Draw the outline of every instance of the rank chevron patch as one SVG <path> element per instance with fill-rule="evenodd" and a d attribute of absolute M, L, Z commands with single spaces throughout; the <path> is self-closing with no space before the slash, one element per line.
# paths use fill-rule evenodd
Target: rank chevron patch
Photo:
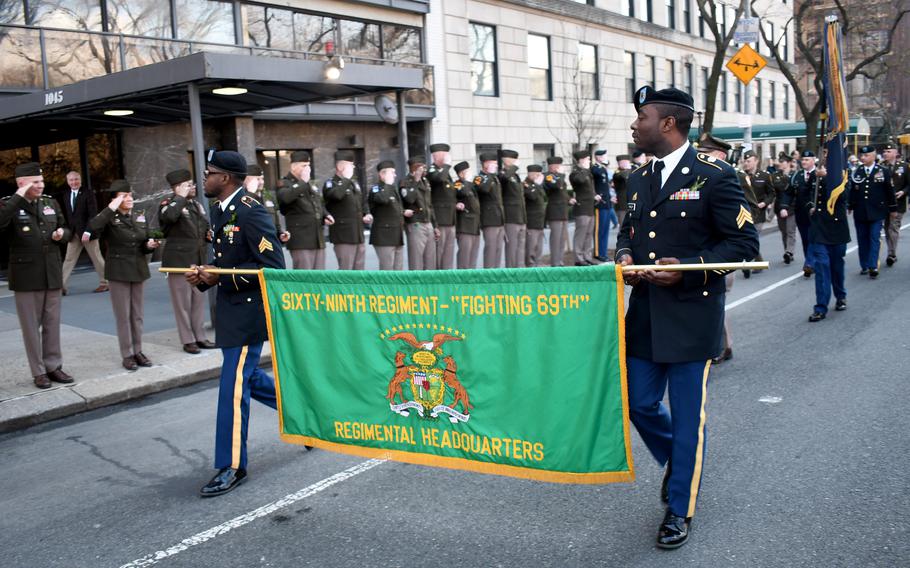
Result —
<path fill-rule="evenodd" d="M 754 222 L 751 213 L 742 205 L 740 205 L 740 210 L 736 220 L 738 228 L 741 229 L 744 225 L 747 222 L 754 225 Z"/>
<path fill-rule="evenodd" d="M 271 251 L 275 250 L 271 242 L 263 236 L 258 246 L 258 251 L 259 249 L 260 254 L 264 253 L 266 250 Z"/>

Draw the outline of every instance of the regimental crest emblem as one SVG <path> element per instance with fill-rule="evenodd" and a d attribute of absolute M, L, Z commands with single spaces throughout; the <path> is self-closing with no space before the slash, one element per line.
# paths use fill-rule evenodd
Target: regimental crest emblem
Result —
<path fill-rule="evenodd" d="M 388 385 L 387 396 L 391 411 L 403 417 L 409 417 L 413 411 L 423 420 L 436 420 L 444 413 L 453 424 L 468 422 L 472 408 L 467 390 L 458 378 L 458 368 L 454 358 L 443 351 L 442 346 L 450 341 L 464 341 L 464 334 L 454 330 L 455 335 L 435 333 L 430 341 L 418 340 L 414 333 L 404 332 L 380 335 L 391 341 L 403 341 L 407 346 L 396 352 L 394 358 L 395 371 Z"/>

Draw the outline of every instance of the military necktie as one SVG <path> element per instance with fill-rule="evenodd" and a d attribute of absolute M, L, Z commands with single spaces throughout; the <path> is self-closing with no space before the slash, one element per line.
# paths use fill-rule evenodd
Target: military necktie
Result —
<path fill-rule="evenodd" d="M 662 185 L 662 171 L 665 165 L 665 163 L 659 160 L 655 162 L 653 169 L 653 174 L 650 184 L 651 201 L 652 205 L 656 201 Z"/>

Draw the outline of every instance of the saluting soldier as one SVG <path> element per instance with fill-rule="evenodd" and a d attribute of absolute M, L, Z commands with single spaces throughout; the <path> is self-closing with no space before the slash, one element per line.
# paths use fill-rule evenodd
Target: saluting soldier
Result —
<path fill-rule="evenodd" d="M 561 170 L 563 161 L 562 157 L 547 157 L 547 173 L 543 183 L 547 196 L 546 220 L 550 228 L 549 246 L 551 258 L 551 266 L 560 267 L 564 265 L 564 256 L 567 230 L 568 210 L 570 200 L 565 177 Z"/>
<path fill-rule="evenodd" d="M 209 153 L 204 189 L 206 197 L 216 199 L 212 206 L 211 215 L 215 239 L 213 244 L 214 265 L 192 266 L 186 277 L 189 283 L 204 291 L 217 285 L 216 322 L 216 345 L 222 349 L 223 358 L 218 395 L 215 452 L 215 468 L 220 471 L 199 491 L 203 497 L 218 496 L 230 491 L 246 479 L 247 455 L 246 442 L 251 398 L 276 409 L 276 395 L 273 379 L 258 367 L 263 343 L 268 337 L 259 280 L 256 276 L 212 274 L 208 268 L 285 269 L 284 257 L 271 216 L 259 202 L 248 195 L 242 184 L 248 167 L 242 155 L 231 150 Z"/>
<path fill-rule="evenodd" d="M 609 168 L 606 149 L 600 149 L 594 152 L 594 161 L 591 166 L 590 171 L 594 180 L 595 194 L 600 197 L 595 206 L 594 229 L 594 257 L 604 263 L 607 259 L 611 213 L 613 206 L 614 195 L 611 186 L 613 174 Z"/>
<path fill-rule="evenodd" d="M 628 197 L 626 188 L 629 174 L 633 171 L 629 155 L 619 155 L 617 158 L 617 170 L 613 176 L 612 181 L 615 197 L 614 206 L 614 210 L 617 216 L 619 227 L 621 227 L 627 212 Z"/>
<path fill-rule="evenodd" d="M 505 237 L 504 226 L 505 217 L 501 185 L 497 174 L 498 168 L 498 162 L 496 153 L 482 153 L 480 157 L 482 170 L 474 179 L 474 184 L 480 203 L 480 220 L 484 243 L 483 256 L 483 268 L 498 268 L 502 266 L 502 257 Z"/>
<path fill-rule="evenodd" d="M 279 233 L 279 239 L 282 243 L 286 243 L 291 235 L 286 231 L 282 231 L 278 205 L 274 194 L 268 189 L 265 186 L 264 172 L 260 166 L 256 164 L 249 164 L 247 170 L 247 175 L 244 181 L 244 186 L 249 195 L 261 203 L 266 209 L 272 217 L 275 225 Z"/>
<path fill-rule="evenodd" d="M 753 150 L 747 150 L 743 155 L 743 169 L 738 171 L 740 182 L 747 200 L 750 204 L 752 216 L 755 224 L 756 230 L 760 232 L 766 220 L 767 208 L 774 196 L 770 175 L 768 172 L 759 169 L 759 158 Z M 743 270 L 744 276 L 749 279 L 751 270 Z M 761 253 L 754 259 L 758 262 L 763 260 Z"/>
<path fill-rule="evenodd" d="M 288 235 L 287 246 L 290 251 L 293 269 L 325 270 L 325 250 L 324 225 L 330 226 L 334 224 L 334 218 L 326 209 L 322 191 L 311 177 L 311 157 L 307 151 L 293 151 L 291 155 L 290 171 L 278 184 L 277 196 L 280 210 L 285 217 Z"/>
<path fill-rule="evenodd" d="M 108 247 L 105 269 L 105 277 L 109 282 L 111 302 L 115 318 L 119 348 L 123 367 L 132 371 L 140 367 L 152 367 L 152 362 L 142 351 L 143 318 L 144 310 L 144 282 L 150 278 L 147 255 L 159 246 L 159 241 L 150 238 L 148 221 L 144 210 L 135 210 L 131 187 L 127 181 L 122 179 L 113 181 L 109 191 L 113 200 L 88 224 L 93 238 L 104 238 Z"/>
<path fill-rule="evenodd" d="M 323 193 L 328 213 L 335 222 L 330 224 L 329 237 L 333 244 L 338 265 L 340 270 L 363 270 L 365 262 L 364 225 L 372 223 L 372 217 L 369 213 L 360 185 L 353 177 L 355 165 L 353 152 L 348 151 L 337 151 L 335 155 L 335 175 L 323 184 Z M 295 227 L 291 227 L 292 237 Z"/>
<path fill-rule="evenodd" d="M 471 269 L 476 268 L 480 249 L 480 203 L 475 186 L 469 175 L 469 162 L 463 161 L 454 166 L 457 178 L 455 184 L 457 200 L 456 233 L 458 246 L 457 259 L 457 269 Z"/>
<path fill-rule="evenodd" d="M 889 267 L 897 262 L 897 250 L 900 234 L 902 219 L 907 210 L 908 198 L 908 163 L 900 157 L 896 145 L 890 142 L 885 145 L 883 150 L 884 164 L 890 169 L 891 177 L 891 182 L 895 196 L 896 206 L 896 214 L 892 215 L 886 226 L 886 239 L 888 250 L 886 262 Z"/>
<path fill-rule="evenodd" d="M 666 272 L 644 270 L 624 274 L 625 281 L 633 287 L 626 317 L 627 359 L 630 417 L 652 455 L 661 465 L 668 464 L 661 491 L 668 508 L 657 533 L 657 547 L 676 548 L 688 541 L 700 487 L 705 451 L 705 405 L 711 359 L 718 353 L 724 313 L 724 271 Z M 754 258 L 758 251 L 758 236 L 734 169 L 716 158 L 697 153 L 687 140 L 694 113 L 692 96 L 673 87 L 659 91 L 647 86 L 634 93 L 636 120 L 631 124 L 633 143 L 656 158 L 629 177 L 629 212 L 621 229 L 615 258 L 619 265 L 736 262 Z M 662 402 L 668 386 L 670 410 Z"/>
<path fill-rule="evenodd" d="M 379 262 L 379 270 L 403 270 L 404 223 L 403 210 L 396 184 L 396 174 L 394 162 L 386 160 L 379 163 L 377 169 L 380 179 L 378 183 L 372 187 L 368 195 L 368 202 L 369 210 L 373 217 L 370 239 L 370 244 L 374 246 Z"/>
<path fill-rule="evenodd" d="M 408 162 L 409 173 L 399 184 L 406 227 L 408 247 L 408 270 L 432 270 L 436 268 L 436 241 L 439 237 L 439 232 L 436 228 L 430 187 L 424 176 L 427 167 L 422 158 L 410 158 Z"/>
<path fill-rule="evenodd" d="M 800 169 L 791 176 L 791 188 L 787 205 L 790 212 L 794 214 L 804 254 L 804 262 L 803 271 L 806 278 L 810 277 L 814 271 L 808 251 L 809 242 L 810 212 L 814 206 L 816 185 L 819 181 L 819 173 L 816 167 L 816 156 L 811 150 L 804 150 L 800 155 Z"/>
<path fill-rule="evenodd" d="M 0 200 L 0 229 L 9 247 L 9 289 L 14 292 L 15 305 L 31 374 L 35 385 L 42 390 L 51 387 L 51 382 L 72 383 L 74 379 L 62 369 L 62 360 L 60 334 L 60 315 L 63 281 L 59 242 L 69 241 L 71 233 L 55 200 L 43 195 L 44 183 L 42 169 L 38 163 L 32 162 L 18 165 L 15 169 L 17 192 Z"/>
<path fill-rule="evenodd" d="M 872 146 L 863 146 L 860 150 L 860 166 L 850 175 L 850 194 L 848 208 L 853 214 L 858 243 L 861 274 L 868 274 L 871 279 L 877 279 L 879 272 L 880 235 L 886 220 L 896 215 L 897 207 L 894 188 L 891 182 L 891 174 L 890 170 L 876 163 L 876 149 Z"/>
<path fill-rule="evenodd" d="M 457 198 L 454 183 L 451 177 L 450 168 L 450 145 L 442 143 L 430 145 L 429 150 L 431 154 L 432 163 L 427 172 L 426 176 L 431 188 L 431 201 L 439 237 L 436 243 L 436 268 L 441 269 L 451 269 L 455 267 L 456 218 L 456 208 Z"/>
<path fill-rule="evenodd" d="M 209 223 L 203 205 L 197 201 L 197 190 L 189 170 L 181 169 L 167 173 L 166 178 L 174 193 L 160 203 L 158 217 L 160 225 L 165 237 L 161 266 L 175 268 L 206 264 L 212 237 Z M 179 274 L 167 274 L 166 276 L 179 337 L 184 351 L 193 354 L 200 354 L 200 348 L 208 349 L 216 347 L 214 343 L 208 340 L 204 329 L 206 297 Z"/>
<path fill-rule="evenodd" d="M 796 223 L 795 216 L 791 214 L 790 207 L 793 188 L 790 182 L 792 175 L 792 160 L 788 154 L 781 152 L 778 157 L 776 170 L 771 176 L 771 184 L 774 191 L 774 209 L 782 239 L 784 250 L 783 259 L 786 265 L 793 261 L 796 236 Z"/>
<path fill-rule="evenodd" d="M 525 256 L 525 267 L 536 267 L 540 265 L 543 249 L 543 236 L 546 223 L 547 197 L 543 184 L 544 178 L 542 165 L 532 164 L 527 167 L 528 175 L 523 185 L 527 216 L 527 236 Z"/>
<path fill-rule="evenodd" d="M 503 167 L 499 174 L 499 179 L 502 192 L 503 205 L 505 217 L 504 221 L 505 239 L 505 267 L 524 267 L 527 216 L 525 204 L 523 183 L 518 173 L 518 152 L 506 149 L 500 152 Z"/>
<path fill-rule="evenodd" d="M 575 165 L 569 179 L 572 188 L 570 204 L 574 205 L 575 225 L 575 232 L 573 238 L 573 246 L 575 257 L 575 266 L 593 265 L 594 222 L 595 206 L 600 200 L 600 196 L 595 193 L 594 180 L 590 170 L 591 157 L 586 150 L 580 150 L 573 153 Z"/>

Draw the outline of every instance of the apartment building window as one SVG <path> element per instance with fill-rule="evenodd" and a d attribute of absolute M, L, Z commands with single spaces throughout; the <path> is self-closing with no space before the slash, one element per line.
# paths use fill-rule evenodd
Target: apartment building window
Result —
<path fill-rule="evenodd" d="M 769 81 L 769 93 L 770 97 L 769 104 L 769 113 L 771 118 L 776 118 L 776 90 L 774 82 Z"/>
<path fill-rule="evenodd" d="M 177 18 L 177 34 L 179 38 L 196 41 L 226 44 L 236 44 L 233 7 L 231 2 L 204 0 L 177 0 L 175 5 Z"/>
<path fill-rule="evenodd" d="M 528 62 L 531 98 L 539 100 L 551 100 L 551 73 L 549 37 L 528 33 Z"/>
<path fill-rule="evenodd" d="M 785 28 L 781 39 L 779 45 L 779 49 L 781 53 L 782 58 L 785 62 L 789 61 L 789 52 L 788 37 L 786 28 Z"/>
<path fill-rule="evenodd" d="M 721 75 L 721 110 L 726 112 L 728 109 L 728 74 L 725 70 Z"/>
<path fill-rule="evenodd" d="M 380 35 L 379 26 L 376 24 L 371 24 L 363 22 L 347 20 L 339 20 L 340 36 L 341 40 L 340 51 L 345 54 L 364 57 L 375 58 L 381 58 Z"/>
<path fill-rule="evenodd" d="M 675 61 L 671 60 L 666 60 L 665 63 L 666 79 L 665 77 L 667 87 L 676 87 L 676 65 Z"/>
<path fill-rule="evenodd" d="M 656 77 L 656 58 L 653 56 L 646 56 L 646 61 L 647 65 L 646 70 L 646 76 L 648 79 L 648 83 L 651 87 L 655 89 L 657 88 Z"/>
<path fill-rule="evenodd" d="M 718 25 L 721 33 L 721 37 L 726 37 L 727 12 L 725 5 L 720 2 L 717 6 Z"/>
<path fill-rule="evenodd" d="M 653 7 L 652 0 L 639 0 L 639 13 L 638 17 L 648 22 L 653 22 Z"/>
<path fill-rule="evenodd" d="M 665 0 L 666 4 L 667 16 L 667 26 L 672 29 L 676 29 L 676 4 L 675 0 Z"/>
<path fill-rule="evenodd" d="M 758 115 L 762 114 L 762 84 L 760 79 L 755 79 L 755 90 L 756 88 L 755 103 L 754 114 Z"/>
<path fill-rule="evenodd" d="M 498 73 L 496 39 L 495 27 L 472 22 L 469 26 L 470 54 L 471 62 L 471 83 L 473 94 L 480 96 L 498 96 Z"/>
<path fill-rule="evenodd" d="M 634 94 L 637 89 L 636 64 L 634 53 L 626 51 L 624 54 L 624 64 L 627 88 L 627 102 L 633 102 Z"/>
<path fill-rule="evenodd" d="M 701 67 L 701 91 L 702 107 L 703 109 L 707 108 L 708 102 L 708 81 L 709 75 L 707 67 Z"/>
<path fill-rule="evenodd" d="M 422 61 L 421 38 L 421 32 L 419 28 L 390 24 L 382 24 L 382 38 L 383 58 L 397 61 L 418 63 Z"/>
<path fill-rule="evenodd" d="M 783 118 L 789 120 L 790 118 L 790 107 L 789 86 L 785 84 L 783 87 Z"/>
<path fill-rule="evenodd" d="M 685 63 L 684 66 L 683 89 L 685 91 L 691 96 L 693 93 L 693 65 L 690 63 Z"/>
<path fill-rule="evenodd" d="M 743 83 L 737 79 L 735 82 L 736 86 L 735 93 L 735 112 L 741 113 L 743 109 Z"/>
<path fill-rule="evenodd" d="M 153 0 L 106 0 L 107 22 L 107 31 L 118 33 L 165 38 L 172 38 L 171 13 L 170 2 L 160 2 Z M 53 2 L 58 5 L 70 4 L 70 2 Z M 29 7 L 35 6 L 36 2 L 29 2 Z M 79 4 L 88 4 L 86 1 Z"/>
<path fill-rule="evenodd" d="M 628 16 L 631 17 L 635 17 L 636 12 L 635 8 L 635 4 L 637 0 L 628 0 L 627 5 Z"/>
<path fill-rule="evenodd" d="M 597 54 L 597 47 L 590 44 L 578 43 L 578 61 L 579 79 L 581 86 L 581 92 L 585 98 L 596 100 L 600 98 L 599 87 L 599 76 Z"/>
<path fill-rule="evenodd" d="M 699 37 L 705 38 L 705 34 L 706 24 L 703 16 L 699 9 L 698 23 L 699 33 Z"/>
<path fill-rule="evenodd" d="M 691 0 L 683 0 L 683 30 L 687 33 L 691 33 L 692 29 L 691 24 Z"/>

